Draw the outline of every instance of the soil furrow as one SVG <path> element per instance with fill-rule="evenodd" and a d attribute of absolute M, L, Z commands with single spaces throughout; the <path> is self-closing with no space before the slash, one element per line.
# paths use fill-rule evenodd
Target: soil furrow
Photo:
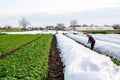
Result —
<path fill-rule="evenodd" d="M 49 64 L 48 62 L 49 68 L 48 76 L 46 80 L 64 80 L 63 67 L 63 62 L 62 64 L 61 59 L 59 55 L 60 54 L 58 49 L 57 48 L 57 43 L 56 38 L 57 37 L 53 36 L 51 47 L 49 59 Z"/>

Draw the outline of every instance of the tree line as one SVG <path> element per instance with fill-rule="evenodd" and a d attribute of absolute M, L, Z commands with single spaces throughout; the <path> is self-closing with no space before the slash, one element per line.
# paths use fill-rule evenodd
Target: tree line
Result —
<path fill-rule="evenodd" d="M 39 27 L 27 27 L 32 24 L 28 21 L 28 20 L 23 17 L 22 16 L 21 20 L 18 21 L 20 27 L 13 28 L 13 27 L 9 25 L 5 25 L 4 27 L 0 27 L 1 30 L 7 30 L 5 29 L 9 30 L 13 29 L 26 30 L 42 30 L 45 28 Z M 70 26 L 68 26 L 73 28 L 73 30 L 74 30 L 77 24 L 77 27 L 78 25 L 79 27 L 78 22 L 77 20 L 73 20 L 71 21 L 70 22 Z M 57 24 L 54 29 L 58 30 L 62 30 L 64 27 L 65 29 L 65 27 L 64 23 L 57 23 Z M 116 29 L 120 29 L 120 24 L 116 24 L 112 25 L 113 28 Z M 96 25 L 92 24 L 91 25 L 83 24 L 82 27 L 89 27 L 87 26 L 92 27 L 94 25 L 95 27 L 99 27 Z M 104 25 L 105 27 L 109 27 L 109 25 Z"/>

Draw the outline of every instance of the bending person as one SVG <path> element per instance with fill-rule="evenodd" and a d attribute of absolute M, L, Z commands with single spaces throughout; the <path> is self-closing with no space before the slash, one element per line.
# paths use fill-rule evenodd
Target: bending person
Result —
<path fill-rule="evenodd" d="M 90 43 L 91 43 L 91 49 L 93 50 L 95 44 L 95 40 L 91 35 L 87 34 L 86 34 L 88 38 L 88 40 L 87 44 Z"/>

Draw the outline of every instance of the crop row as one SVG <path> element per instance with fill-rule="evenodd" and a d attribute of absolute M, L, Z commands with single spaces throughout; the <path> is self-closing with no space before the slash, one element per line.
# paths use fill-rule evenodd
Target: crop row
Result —
<path fill-rule="evenodd" d="M 15 35 L 8 34 L 10 35 L 3 34 L 5 35 L 0 35 L 0 57 L 3 53 L 4 54 L 14 49 L 15 49 L 24 44 L 27 42 L 28 42 L 38 37 L 39 35 L 40 37 L 40 34 L 34 35 L 27 34 L 25 35 L 21 35 L 15 34 L 17 35 L 13 34 Z"/>
<path fill-rule="evenodd" d="M 48 61 L 50 46 L 51 48 L 52 35 L 48 34 L 47 34 L 43 36 L 34 42 L 33 42 L 25 47 L 22 48 L 16 52 L 12 55 L 0 61 L 0 80 L 45 80 L 46 76 L 47 78 L 48 70 Z"/>

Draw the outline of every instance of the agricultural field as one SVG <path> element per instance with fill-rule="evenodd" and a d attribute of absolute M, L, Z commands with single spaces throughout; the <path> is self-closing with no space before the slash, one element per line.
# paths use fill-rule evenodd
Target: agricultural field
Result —
<path fill-rule="evenodd" d="M 120 80 L 120 67 L 113 63 L 110 57 L 103 55 L 95 51 L 93 51 L 88 48 L 87 47 L 88 44 L 86 44 L 87 42 L 87 38 L 83 37 L 85 35 L 81 36 L 80 37 L 81 33 L 79 36 L 74 35 L 70 33 L 71 34 L 67 34 L 67 36 L 61 34 L 57 34 L 56 37 L 57 37 L 58 47 L 60 50 L 63 63 L 65 65 L 64 70 L 64 79 L 67 80 Z M 106 49 L 103 47 L 102 49 L 100 46 L 103 44 L 98 45 L 97 42 L 100 43 L 97 41 L 96 40 L 96 45 L 99 46 L 99 47 L 98 49 L 106 53 L 107 51 L 109 52 L 110 52 L 115 49 L 110 48 Z M 118 50 L 118 54 L 119 52 L 118 48 L 116 52 L 115 54 L 118 56 L 119 59 L 119 53 L 118 55 L 117 52 Z M 114 54 L 114 53 L 111 53 L 112 57 Z M 106 46 L 108 45 L 106 44 L 105 44 Z M 108 48 L 110 46 L 109 44 Z M 97 49 L 96 46 L 95 49 Z M 77 39 L 77 43 L 76 41 Z M 79 40 L 79 44 L 78 42 Z M 105 51 L 103 50 L 107 50 Z M 83 44 L 80 44 L 81 43 Z"/>
<path fill-rule="evenodd" d="M 120 53 L 119 55 L 120 51 L 120 45 L 116 43 L 112 42 L 108 42 L 113 40 L 111 39 L 108 41 L 95 39 L 96 41 L 94 48 L 94 50 L 100 53 L 108 56 L 113 56 L 111 57 L 118 59 L 116 60 L 120 60 Z M 71 34 L 69 35 L 70 34 L 66 35 L 73 39 L 79 42 L 88 47 L 90 47 L 90 44 L 87 44 L 88 39 L 87 36 L 83 35 L 73 35 Z M 104 39 L 105 39 L 105 38 L 104 37 Z"/>
<path fill-rule="evenodd" d="M 24 35 L 14 34 L 16 35 L 8 34 L 10 35 L 5 34 L 1 34 L 0 37 L 0 56 L 8 52 L 17 48 L 30 41 L 40 36 L 40 34 L 32 35 L 29 34 L 28 36 L 28 34 Z"/>
<path fill-rule="evenodd" d="M 54 35 L 49 34 L 47 35 L 43 35 L 42 37 L 31 43 L 26 46 L 22 47 L 21 49 L 17 51 L 13 54 L 1 60 L 0 61 L 0 80 L 20 80 L 18 79 L 23 80 L 45 80 L 48 74 L 48 64 L 49 54 L 51 46 L 52 36 Z M 17 36 L 19 35 L 14 35 Z M 34 36 L 33 34 L 32 36 Z"/>
<path fill-rule="evenodd" d="M 28 30 L 24 30 L 16 29 L 3 29 L 5 30 L 0 29 L 0 32 L 21 32 L 26 31 Z"/>
<path fill-rule="evenodd" d="M 54 32 L 39 34 L 32 34 L 28 36 L 34 36 L 34 37 L 27 39 L 25 43 L 22 44 L 22 45 L 29 41 L 34 40 L 28 44 L 22 47 L 13 54 L 10 55 L 0 60 L 0 80 L 120 80 L 120 54 L 119 56 L 120 50 L 120 44 L 119 46 L 120 35 L 118 34 L 90 34 L 95 38 L 96 42 L 94 49 L 94 50 L 89 49 L 91 44 L 87 44 L 88 39 L 84 33 L 80 32 L 67 32 L 58 31 L 58 34 L 52 35 L 56 32 L 54 30 Z M 20 34 L 25 36 L 29 34 L 26 34 L 21 33 L 19 34 L 8 34 L 10 35 L 19 36 Z M 1 36 L 4 35 L 8 35 L 6 34 L 1 34 Z M 18 40 L 22 41 L 22 38 Z M 11 50 L 13 49 L 15 48 L 11 48 Z M 38 33 L 38 32 L 39 31 L 35 32 Z"/>

